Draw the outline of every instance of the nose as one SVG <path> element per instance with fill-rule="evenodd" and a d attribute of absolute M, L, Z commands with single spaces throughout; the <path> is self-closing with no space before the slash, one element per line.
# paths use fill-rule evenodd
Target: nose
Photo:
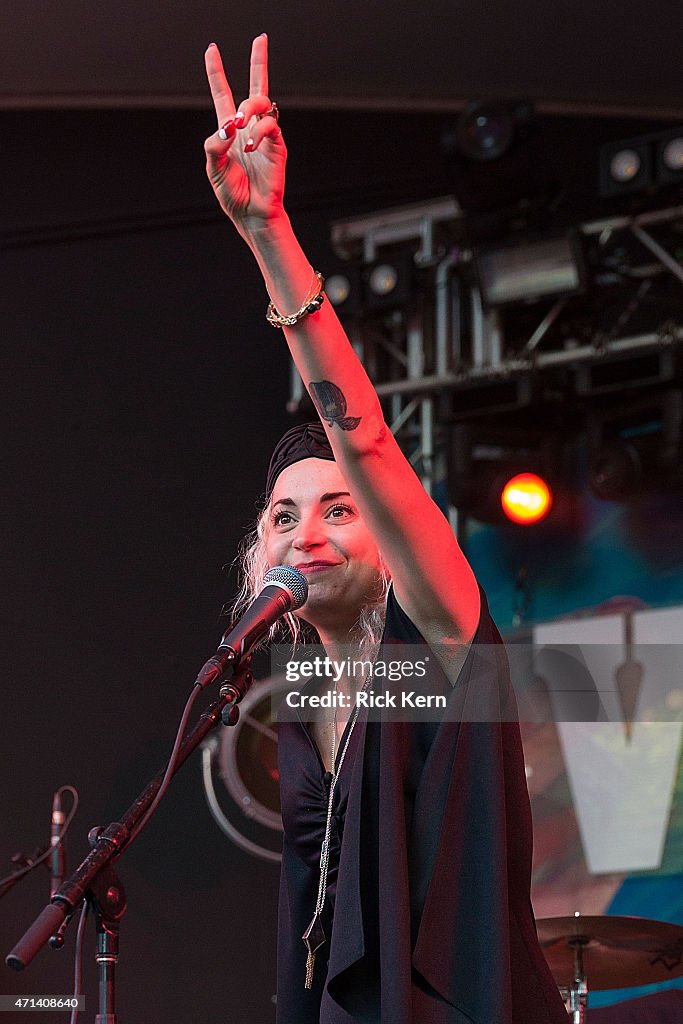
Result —
<path fill-rule="evenodd" d="M 300 521 L 297 528 L 295 536 L 292 541 L 292 547 L 297 550 L 306 551 L 325 544 L 326 540 L 325 532 L 322 524 L 318 516 L 305 516 Z"/>

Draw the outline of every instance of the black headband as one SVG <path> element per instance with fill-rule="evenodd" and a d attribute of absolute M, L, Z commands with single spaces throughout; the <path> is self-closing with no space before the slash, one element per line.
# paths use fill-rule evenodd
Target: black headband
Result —
<path fill-rule="evenodd" d="M 266 485 L 266 502 L 270 501 L 276 480 L 284 469 L 298 462 L 308 458 L 316 458 L 334 461 L 334 456 L 325 431 L 320 422 L 310 422 L 295 426 L 286 432 L 277 444 L 272 454 L 267 474 Z"/>

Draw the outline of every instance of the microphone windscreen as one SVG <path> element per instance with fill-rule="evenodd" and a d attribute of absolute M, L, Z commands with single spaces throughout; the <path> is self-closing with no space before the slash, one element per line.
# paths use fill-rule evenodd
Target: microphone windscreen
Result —
<path fill-rule="evenodd" d="M 299 570 L 284 566 L 278 566 L 269 569 L 264 578 L 264 586 L 270 583 L 276 583 L 288 589 L 292 594 L 295 602 L 292 606 L 292 610 L 299 608 L 306 602 L 308 594 L 308 585 L 304 576 Z"/>

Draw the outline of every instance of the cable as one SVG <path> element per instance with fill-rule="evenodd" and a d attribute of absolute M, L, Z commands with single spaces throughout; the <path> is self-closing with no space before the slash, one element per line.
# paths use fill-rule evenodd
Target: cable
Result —
<path fill-rule="evenodd" d="M 135 829 L 125 842 L 125 847 L 129 846 L 137 837 L 146 825 L 161 801 L 167 789 L 176 767 L 179 752 L 184 736 L 187 724 L 193 705 L 202 689 L 200 685 L 195 685 L 187 701 L 179 724 L 171 754 L 159 789 L 151 805 Z"/>
<path fill-rule="evenodd" d="M 74 968 L 74 999 L 80 996 L 82 968 L 83 940 L 86 921 L 89 910 L 89 902 L 84 899 L 82 907 L 77 931 L 75 951 Z M 70 1024 L 76 1024 L 76 1020 L 79 1010 L 77 1005 L 72 1008 L 70 1020 Z"/>
<path fill-rule="evenodd" d="M 5 894 L 1 891 L 4 886 L 9 888 L 36 867 L 45 862 L 50 856 L 55 846 L 50 845 L 36 860 L 5 878 L 0 879 L 0 896 Z M 66 837 L 70 825 L 77 811 L 79 804 L 79 798 L 77 790 L 72 785 L 64 785 L 57 790 L 55 795 L 69 792 L 73 798 L 73 805 L 66 818 L 64 824 L 61 834 L 56 845 L 61 845 Z"/>
<path fill-rule="evenodd" d="M 126 846 L 133 842 L 143 829 L 155 811 L 166 791 L 174 772 L 179 752 L 193 705 L 202 689 L 200 686 L 194 686 L 187 701 L 179 724 L 174 743 L 164 775 L 158 791 L 152 803 L 134 831 L 127 840 Z M 80 995 L 82 963 L 83 937 L 86 921 L 89 909 L 89 902 L 85 898 L 81 911 L 77 933 L 74 966 L 74 999 Z M 76 1024 L 77 1015 L 79 1011 L 77 1005 L 71 1010 L 70 1024 Z"/>

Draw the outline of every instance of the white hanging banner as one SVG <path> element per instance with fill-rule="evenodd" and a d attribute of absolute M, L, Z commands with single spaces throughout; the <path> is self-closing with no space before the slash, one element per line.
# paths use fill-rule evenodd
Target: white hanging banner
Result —
<path fill-rule="evenodd" d="M 537 664 L 549 690 L 586 860 L 591 873 L 624 873 L 657 869 L 661 863 L 679 762 L 683 724 L 679 719 L 683 698 L 683 645 L 671 641 L 683 635 L 683 608 L 673 608 L 543 624 L 534 628 L 534 646 L 541 651 Z M 562 666 L 561 673 L 553 673 L 553 661 Z M 630 702 L 633 713 L 623 714 Z"/>

